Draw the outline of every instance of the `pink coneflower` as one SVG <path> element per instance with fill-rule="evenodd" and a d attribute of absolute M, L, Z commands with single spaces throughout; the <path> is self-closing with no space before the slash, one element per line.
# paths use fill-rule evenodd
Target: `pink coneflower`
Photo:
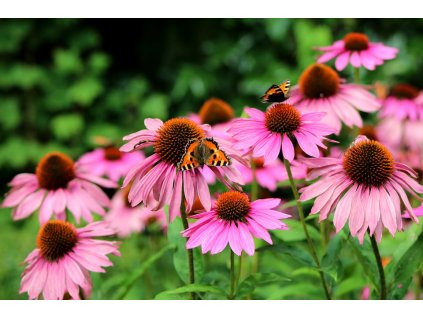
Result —
<path fill-rule="evenodd" d="M 73 215 L 78 223 L 81 217 L 88 222 L 92 222 L 93 218 L 91 212 L 101 215 L 105 214 L 105 207 L 109 207 L 110 201 L 104 192 L 95 183 L 104 187 L 117 187 L 116 183 L 96 176 L 85 170 L 63 153 L 57 152 L 53 152 L 44 156 L 40 161 L 37 166 L 35 174 L 27 173 L 17 174 L 9 184 L 12 188 L 6 197 L 3 203 L 3 207 L 14 207 L 13 212 L 13 220 L 19 220 L 25 218 L 38 209 L 40 223 L 46 223 L 54 213 L 56 218 L 63 219 L 67 218 L 65 213 L 66 207 Z"/>
<path fill-rule="evenodd" d="M 301 201 L 317 198 L 311 211 L 312 215 L 320 212 L 320 220 L 326 219 L 330 213 L 334 211 L 334 223 L 337 233 L 341 230 L 348 219 L 351 236 L 357 236 L 362 243 L 368 228 L 371 235 L 375 235 L 377 240 L 380 241 L 384 226 L 393 235 L 403 228 L 401 216 L 401 201 L 415 222 L 417 221 L 407 197 L 406 191 L 418 198 L 417 193 L 423 193 L 423 186 L 419 185 L 414 179 L 416 175 L 414 171 L 406 165 L 395 162 L 391 153 L 379 142 L 370 140 L 360 135 L 347 151 L 342 158 L 313 158 L 303 159 L 303 162 L 311 168 L 309 178 L 313 179 L 322 175 L 322 178 L 311 185 L 300 190 L 301 194 Z"/>
<path fill-rule="evenodd" d="M 135 206 L 142 202 L 155 210 L 160 209 L 165 205 L 169 205 L 170 220 L 180 213 L 181 197 L 183 190 L 187 203 L 187 210 L 190 210 L 197 195 L 207 211 L 211 209 L 210 195 L 207 183 L 203 175 L 203 167 L 184 171 L 178 170 L 178 164 L 184 156 L 188 142 L 194 139 L 201 139 L 206 137 L 205 130 L 209 129 L 209 125 L 198 125 L 191 120 L 184 118 L 173 118 L 164 123 L 158 119 L 146 119 L 145 124 L 147 128 L 124 137 L 127 143 L 119 149 L 125 152 L 137 150 L 149 146 L 154 146 L 155 153 L 147 158 L 130 170 L 123 183 L 123 187 L 127 186 L 132 180 L 133 182 L 128 198 L 132 205 Z M 238 170 L 232 164 L 223 167 L 209 166 L 219 180 L 229 187 L 231 186 L 230 182 L 241 184 L 242 180 Z M 245 162 L 231 147 L 227 147 L 225 142 L 215 139 L 221 149 L 234 161 Z"/>
<path fill-rule="evenodd" d="M 378 66 L 383 64 L 385 60 L 394 59 L 398 53 L 398 49 L 386 46 L 382 43 L 370 42 L 367 36 L 361 33 L 348 33 L 343 40 L 338 40 L 331 46 L 318 48 L 318 50 L 326 52 L 318 58 L 318 63 L 324 63 L 336 57 L 335 66 L 338 71 L 342 71 L 350 63 L 353 67 L 358 68 L 362 66 L 369 70 L 374 70 Z"/>
<path fill-rule="evenodd" d="M 189 237 L 186 247 L 190 249 L 201 245 L 203 254 L 209 252 L 212 254 L 220 253 L 229 243 L 230 247 L 235 254 L 240 255 L 243 249 L 248 255 L 253 255 L 255 251 L 253 236 L 264 240 L 270 244 L 273 244 L 268 230 L 284 230 L 288 227 L 279 220 L 291 217 L 275 209 L 280 203 L 280 199 L 262 199 L 251 202 L 246 194 L 235 191 L 229 191 L 219 196 L 211 211 L 194 215 L 191 217 L 198 220 L 194 223 L 191 223 L 188 229 L 182 232 L 184 237 Z"/>
<path fill-rule="evenodd" d="M 295 137 L 301 149 L 307 154 L 313 157 L 320 157 L 318 146 L 327 149 L 321 140 L 327 140 L 324 136 L 333 133 L 333 129 L 319 122 L 325 113 L 315 113 L 303 114 L 290 104 L 284 103 L 274 103 L 265 112 L 252 108 L 245 108 L 245 111 L 251 118 L 241 118 L 233 121 L 232 126 L 229 131 L 237 141 L 234 146 L 240 149 L 252 148 L 253 157 L 264 157 L 264 164 L 266 165 L 276 160 L 280 151 L 284 158 L 292 162 L 295 154 L 293 142 L 290 138 Z"/>
<path fill-rule="evenodd" d="M 396 151 L 410 150 L 418 152 L 423 151 L 423 120 L 413 120 L 405 119 L 401 121 L 393 116 L 381 119 L 376 128 L 380 141 L 388 146 L 391 150 Z"/>
<path fill-rule="evenodd" d="M 255 169 L 255 176 L 258 184 L 263 187 L 268 189 L 270 191 L 275 191 L 277 187 L 277 183 L 288 180 L 288 176 L 283 163 L 278 159 L 264 166 L 264 157 L 258 158 L 253 158 Z M 296 180 L 305 178 L 307 174 L 307 167 L 303 165 L 296 161 L 291 161 L 291 168 L 293 176 Z M 244 166 L 245 165 L 239 165 L 238 168 L 245 184 L 249 184 L 253 182 L 254 177 L 252 169 Z"/>
<path fill-rule="evenodd" d="M 109 211 L 104 218 L 111 228 L 114 229 L 119 237 L 126 237 L 133 233 L 139 233 L 145 230 L 146 227 L 152 223 L 159 223 L 162 230 L 166 231 L 167 227 L 166 216 L 163 210 L 158 211 L 154 211 L 144 206 L 132 207 L 128 200 L 128 196 L 130 188 L 129 186 L 115 194 L 111 201 L 111 206 Z"/>
<path fill-rule="evenodd" d="M 120 152 L 118 148 L 111 146 L 103 148 L 99 148 L 92 151 L 81 156 L 78 162 L 81 166 L 92 174 L 98 176 L 105 176 L 114 181 L 118 182 L 120 178 L 124 177 L 134 165 L 142 161 L 145 157 L 143 153 L 138 151 L 131 153 L 126 153 Z"/>
<path fill-rule="evenodd" d="M 335 129 L 335 133 L 339 134 L 343 122 L 349 127 L 357 126 L 362 127 L 362 119 L 358 111 L 371 112 L 378 110 L 381 106 L 380 102 L 370 93 L 361 86 L 354 84 L 349 84 L 342 82 L 337 73 L 331 68 L 323 64 L 313 64 L 304 71 L 300 77 L 298 86 L 293 88 L 289 102 L 293 104 L 303 113 L 316 112 L 325 112 L 326 116 L 322 119 L 322 123 L 324 123 Z"/>
<path fill-rule="evenodd" d="M 383 102 L 382 106 L 383 106 L 379 114 L 382 117 L 388 117 L 392 116 L 400 120 L 408 119 L 412 120 L 423 119 L 423 94 L 415 87 L 411 85 L 407 84 L 396 84 L 391 90 L 389 94 Z"/>
<path fill-rule="evenodd" d="M 70 223 L 59 220 L 46 222 L 41 228 L 37 237 L 37 247 L 25 260 L 27 266 L 22 275 L 20 293 L 27 292 L 30 299 L 36 299 L 42 294 L 44 299 L 52 300 L 64 298 L 67 292 L 74 299 L 79 299 L 80 288 L 85 291 L 90 289 L 92 285 L 89 272 L 106 272 L 102 267 L 113 266 L 112 262 L 108 259 L 107 254 L 120 255 L 116 242 L 94 239 L 92 237 L 113 235 L 113 231 L 106 227 L 105 222 L 98 222 L 92 223 L 83 228 L 77 229 Z"/>

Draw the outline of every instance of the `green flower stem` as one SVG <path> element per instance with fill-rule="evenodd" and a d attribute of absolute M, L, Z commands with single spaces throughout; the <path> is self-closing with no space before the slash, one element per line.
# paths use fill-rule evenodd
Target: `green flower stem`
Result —
<path fill-rule="evenodd" d="M 370 238 L 371 244 L 376 261 L 379 273 L 380 281 L 380 299 L 382 300 L 386 300 L 387 294 L 386 283 L 384 271 L 381 258 L 376 240 L 374 236 L 375 235 L 371 236 L 369 232 L 368 233 Z"/>
<path fill-rule="evenodd" d="M 285 166 L 289 179 L 292 191 L 297 204 L 297 208 L 302 226 L 307 239 L 309 249 L 312 257 L 318 269 L 322 285 L 327 299 L 330 300 L 331 298 L 329 290 L 325 281 L 324 274 L 321 270 L 321 268 L 319 260 L 311 238 L 307 228 L 301 202 L 299 200 L 299 196 L 296 185 L 293 178 L 289 161 L 284 159 Z"/>
<path fill-rule="evenodd" d="M 194 284 L 195 282 L 194 260 L 193 253 L 193 249 L 187 249 L 188 257 L 189 276 L 189 280 L 190 284 Z M 181 215 L 181 219 L 185 230 L 188 229 L 188 223 L 187 216 L 185 210 L 185 205 L 183 202 L 184 198 L 182 196 Z M 195 300 L 196 296 L 194 292 L 190 293 L 192 299 Z"/>
<path fill-rule="evenodd" d="M 258 197 L 258 191 L 259 189 L 256 176 L 256 167 L 253 159 L 251 157 L 251 167 L 253 176 L 253 180 L 252 180 L 250 197 L 251 201 L 255 201 Z"/>
<path fill-rule="evenodd" d="M 356 84 L 360 84 L 360 68 L 357 68 L 353 67 L 354 71 L 354 81 Z"/>
<path fill-rule="evenodd" d="M 231 300 L 235 298 L 235 256 L 234 252 L 230 249 L 230 290 L 228 299 L 232 299 Z"/>

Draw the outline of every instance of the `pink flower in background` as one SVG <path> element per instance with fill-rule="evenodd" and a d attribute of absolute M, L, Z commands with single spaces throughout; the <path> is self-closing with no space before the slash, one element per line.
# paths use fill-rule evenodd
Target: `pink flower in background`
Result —
<path fill-rule="evenodd" d="M 127 153 L 120 152 L 119 149 L 112 146 L 103 148 L 99 148 L 92 151 L 81 156 L 77 163 L 92 174 L 98 176 L 106 176 L 111 180 L 117 182 L 128 173 L 133 166 L 143 160 L 145 157 L 143 153 L 138 151 L 137 152 Z"/>
<path fill-rule="evenodd" d="M 74 299 L 80 299 L 80 288 L 84 291 L 89 291 L 92 285 L 89 272 L 106 272 L 102 267 L 113 266 L 112 262 L 108 259 L 107 254 L 120 255 L 116 242 L 92 239 L 95 237 L 112 235 L 114 232 L 106 226 L 104 222 L 98 222 L 92 223 L 83 228 L 77 229 L 70 223 L 59 220 L 46 222 L 41 228 L 37 237 L 37 248 L 29 254 L 25 261 L 27 266 L 22 275 L 20 293 L 27 292 L 30 299 L 37 299 L 42 294 L 44 299 L 48 300 L 63 299 L 67 293 Z"/>
<path fill-rule="evenodd" d="M 323 112 L 327 114 L 322 118 L 322 123 L 326 124 L 334 129 L 337 135 L 340 133 L 343 123 L 350 127 L 356 126 L 361 128 L 362 124 L 362 119 L 358 111 L 369 112 L 373 112 L 380 109 L 381 103 L 370 93 L 366 89 L 359 85 L 353 84 L 349 84 L 342 82 L 337 73 L 331 68 L 323 64 L 313 64 L 304 71 L 300 77 L 298 85 L 292 89 L 291 95 L 289 102 L 296 106 L 302 113 L 319 112 Z"/>
<path fill-rule="evenodd" d="M 407 84 L 396 84 L 391 90 L 389 94 L 383 102 L 381 111 L 379 112 L 380 117 L 394 117 L 400 120 L 408 119 L 413 120 L 423 119 L 423 94 L 415 87 L 411 85 Z"/>
<path fill-rule="evenodd" d="M 423 120 L 415 120 L 415 121 L 406 119 L 401 121 L 392 116 L 381 119 L 376 129 L 379 140 L 395 152 L 400 152 L 405 150 L 409 150 L 419 152 L 423 151 Z"/>
<path fill-rule="evenodd" d="M 105 215 L 105 208 L 109 206 L 110 201 L 106 195 L 96 184 L 105 187 L 113 188 L 118 186 L 115 182 L 104 179 L 92 174 L 81 167 L 67 156 L 62 153 L 57 152 L 53 152 L 44 156 L 40 161 L 37 166 L 35 174 L 27 173 L 17 174 L 9 184 L 12 188 L 3 202 L 2 207 L 14 207 L 13 212 L 13 220 L 19 220 L 25 218 L 38 209 L 40 223 L 44 223 L 48 221 L 54 213 L 56 218 L 62 219 L 66 219 L 66 207 L 73 214 L 78 224 L 81 217 L 88 222 L 93 222 L 92 212 L 102 215 Z"/>
<path fill-rule="evenodd" d="M 327 147 L 321 142 L 328 139 L 323 136 L 329 135 L 335 131 L 329 127 L 319 122 L 325 113 L 313 113 L 303 114 L 290 104 L 282 103 L 273 104 L 264 112 L 254 108 L 245 108 L 245 111 L 251 118 L 242 118 L 234 120 L 232 126 L 229 131 L 237 141 L 234 146 L 238 149 L 247 149 L 252 147 L 252 157 L 263 157 L 265 166 L 277 159 L 279 153 L 281 152 L 284 158 L 291 162 L 293 161 L 295 155 L 294 146 L 291 138 L 294 137 L 303 151 L 310 156 L 315 157 L 319 157 L 320 155 L 318 146 L 325 149 Z"/>
<path fill-rule="evenodd" d="M 120 148 L 121 151 L 130 152 L 153 145 L 155 153 L 133 167 L 126 176 L 123 184 L 125 188 L 132 180 L 133 184 L 127 197 L 133 207 L 142 202 L 151 209 L 158 210 L 169 204 L 169 213 L 171 222 L 180 212 L 181 201 L 183 190 L 189 211 L 197 195 L 207 211 L 211 209 L 211 201 L 208 186 L 204 176 L 202 167 L 184 171 L 177 168 L 185 153 L 188 142 L 194 139 L 201 139 L 206 137 L 206 130 L 210 129 L 208 125 L 198 125 L 191 120 L 184 118 L 173 118 L 164 123 L 158 119 L 146 119 L 145 124 L 147 128 L 124 137 L 127 143 Z M 209 167 L 220 181 L 229 187 L 236 186 L 232 184 L 241 184 L 242 180 L 238 170 L 232 165 L 221 167 Z M 226 141 L 215 139 L 220 148 L 230 157 L 232 162 L 246 162 Z"/>
<path fill-rule="evenodd" d="M 357 236 L 362 243 L 368 228 L 371 235 L 376 235 L 376 240 L 381 241 L 383 227 L 387 228 L 392 235 L 403 228 L 401 213 L 401 203 L 402 201 L 414 221 L 418 222 L 413 212 L 406 191 L 420 200 L 418 193 L 423 193 L 423 187 L 415 181 L 416 175 L 414 171 L 406 165 L 395 162 L 391 153 L 380 142 L 368 140 L 365 136 L 359 136 L 347 151 L 342 158 L 310 158 L 301 160 L 311 168 L 308 178 L 312 179 L 321 176 L 320 180 L 300 190 L 301 194 L 300 200 L 304 201 L 316 198 L 310 214 L 320 213 L 320 221 L 328 218 L 329 213 L 334 212 L 334 224 L 338 233 L 349 219 L 349 228 L 352 236 Z"/>
<path fill-rule="evenodd" d="M 220 195 L 210 211 L 197 214 L 191 217 L 198 220 L 194 223 L 189 224 L 189 228 L 181 233 L 185 237 L 189 237 L 186 246 L 188 248 L 194 248 L 201 245 L 202 253 L 210 252 L 212 254 L 220 253 L 229 243 L 230 247 L 235 254 L 240 255 L 243 250 L 249 255 L 254 255 L 255 249 L 253 236 L 264 240 L 270 244 L 273 244 L 268 230 L 284 230 L 288 227 L 279 220 L 291 217 L 275 209 L 280 203 L 280 199 L 262 199 L 251 202 L 245 193 L 234 191 L 230 191 Z"/>
<path fill-rule="evenodd" d="M 278 159 L 264 166 L 264 158 L 262 157 L 260 158 L 253 158 L 255 168 L 256 176 L 257 181 L 259 185 L 273 192 L 277 189 L 277 183 L 283 181 L 288 180 L 288 176 L 284 164 Z M 307 167 L 303 165 L 296 161 L 291 161 L 291 169 L 293 176 L 296 180 L 305 178 L 307 174 Z M 239 165 L 238 168 L 245 184 L 251 184 L 254 177 L 252 168 L 245 167 L 244 165 Z"/>
<path fill-rule="evenodd" d="M 385 60 L 390 60 L 395 58 L 398 52 L 397 48 L 386 46 L 382 43 L 370 42 L 366 34 L 358 33 L 348 33 L 343 40 L 339 40 L 330 46 L 318 48 L 318 50 L 325 52 L 317 59 L 317 63 L 324 63 L 332 59 L 336 58 L 335 62 L 335 66 L 338 71 L 342 71 L 350 63 L 353 67 L 358 68 L 362 66 L 369 70 L 374 70 L 378 66 L 383 64 Z"/>
<path fill-rule="evenodd" d="M 110 209 L 104 219 L 119 237 L 126 237 L 134 233 L 140 233 L 150 224 L 154 222 L 159 223 L 163 231 L 166 231 L 167 227 L 166 216 L 163 210 L 155 211 L 143 206 L 131 207 L 128 201 L 128 195 L 130 187 L 129 186 L 117 192 L 112 199 Z"/>

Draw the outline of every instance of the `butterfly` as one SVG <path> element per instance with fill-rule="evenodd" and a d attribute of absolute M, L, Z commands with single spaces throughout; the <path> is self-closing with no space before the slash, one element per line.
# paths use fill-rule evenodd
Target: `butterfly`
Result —
<path fill-rule="evenodd" d="M 289 95 L 290 85 L 290 80 L 285 80 L 282 84 L 278 85 L 274 84 L 270 88 L 266 90 L 265 94 L 261 97 L 262 102 L 282 102 L 288 99 Z"/>
<path fill-rule="evenodd" d="M 231 164 L 231 158 L 227 156 L 225 152 L 219 149 L 218 143 L 212 139 L 214 138 L 206 138 L 202 139 L 192 139 L 187 143 L 184 154 L 181 160 L 177 166 L 179 170 L 184 171 L 193 169 L 204 165 L 211 166 L 227 166 Z"/>

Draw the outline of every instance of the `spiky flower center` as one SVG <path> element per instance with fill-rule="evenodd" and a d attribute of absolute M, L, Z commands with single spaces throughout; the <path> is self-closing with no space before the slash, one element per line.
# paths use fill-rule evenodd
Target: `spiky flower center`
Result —
<path fill-rule="evenodd" d="M 205 124 L 213 125 L 227 122 L 234 118 L 234 110 L 229 104 L 222 100 L 218 98 L 210 98 L 204 103 L 199 112 L 199 116 L 202 123 Z"/>
<path fill-rule="evenodd" d="M 164 161 L 171 164 L 177 165 L 185 153 L 185 148 L 188 142 L 192 139 L 201 139 L 205 137 L 203 130 L 195 123 L 191 120 L 184 118 L 175 118 L 167 121 L 161 126 L 158 132 L 158 138 L 154 145 L 155 151 L 160 157 Z"/>
<path fill-rule="evenodd" d="M 46 155 L 41 159 L 36 168 L 36 174 L 40 187 L 49 190 L 56 190 L 60 188 L 66 188 L 69 182 L 75 178 L 74 164 L 73 160 L 64 154 L 59 152 L 53 152 Z"/>
<path fill-rule="evenodd" d="M 299 111 L 293 106 L 288 104 L 279 103 L 281 104 L 275 104 L 268 108 L 265 114 L 265 122 L 266 126 L 270 131 L 283 134 L 284 133 L 291 133 L 299 128 L 301 121 L 301 115 Z"/>
<path fill-rule="evenodd" d="M 340 79 L 337 73 L 331 68 L 323 64 L 313 64 L 306 69 L 302 74 L 299 80 L 299 88 L 303 95 L 309 99 L 330 97 L 336 94 L 339 89 Z"/>
<path fill-rule="evenodd" d="M 38 234 L 37 239 L 37 246 L 39 249 L 42 257 L 47 260 L 52 262 L 57 260 L 61 258 L 71 252 L 75 246 L 78 240 L 77 234 L 76 230 L 73 225 L 67 222 L 59 220 L 54 220 L 48 222 L 42 226 Z"/>
<path fill-rule="evenodd" d="M 363 125 L 363 127 L 361 127 L 359 131 L 359 135 L 362 135 L 367 137 L 368 139 L 373 140 L 377 140 L 377 137 L 375 127 L 370 125 Z"/>
<path fill-rule="evenodd" d="M 253 158 L 253 164 L 255 168 L 255 169 L 259 169 L 264 167 L 264 159 L 263 157 L 259 157 L 257 158 Z"/>
<path fill-rule="evenodd" d="M 245 219 L 248 214 L 250 210 L 250 202 L 248 196 L 244 193 L 236 191 L 230 191 L 224 193 L 220 195 L 216 203 L 216 209 L 218 217 L 226 221 L 235 221 L 245 222 Z"/>
<path fill-rule="evenodd" d="M 109 146 L 105 148 L 104 149 L 104 155 L 105 159 L 110 161 L 114 161 L 118 160 L 122 158 L 123 153 L 119 151 L 119 149 L 113 146 Z"/>
<path fill-rule="evenodd" d="M 373 140 L 364 140 L 358 142 L 349 148 L 344 155 L 343 164 L 344 169 L 351 180 L 367 187 L 379 187 L 384 185 L 391 177 L 394 171 L 394 160 L 392 155 L 385 146 L 378 142 Z"/>
<path fill-rule="evenodd" d="M 367 36 L 365 34 L 359 33 L 348 33 L 344 38 L 344 46 L 346 50 L 353 51 L 360 51 L 368 49 L 369 45 L 369 41 Z"/>
<path fill-rule="evenodd" d="M 391 90 L 389 95 L 395 97 L 399 99 L 409 99 L 411 100 L 416 98 L 419 94 L 419 90 L 415 87 L 409 84 L 396 84 Z"/>

